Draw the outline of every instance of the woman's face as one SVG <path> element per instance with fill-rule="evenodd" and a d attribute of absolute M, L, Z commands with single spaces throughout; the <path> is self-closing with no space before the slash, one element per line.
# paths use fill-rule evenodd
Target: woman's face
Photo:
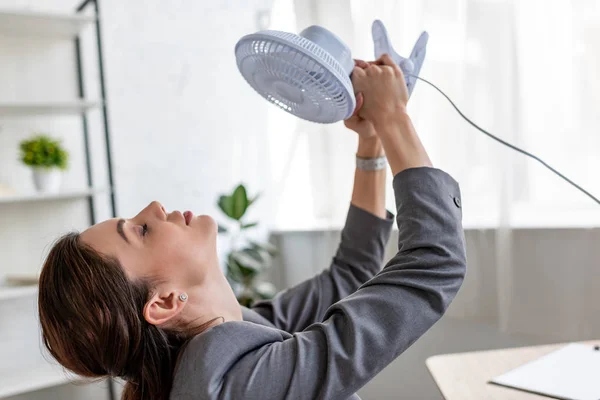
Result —
<path fill-rule="evenodd" d="M 153 202 L 131 219 L 111 219 L 93 226 L 81 234 L 82 241 L 101 253 L 118 259 L 130 279 L 143 278 L 150 278 L 175 284 L 193 285 L 202 283 L 210 269 L 218 269 L 216 244 L 217 226 L 214 220 L 208 216 L 194 217 L 191 212 L 182 213 L 178 211 L 167 213 L 160 203 Z"/>

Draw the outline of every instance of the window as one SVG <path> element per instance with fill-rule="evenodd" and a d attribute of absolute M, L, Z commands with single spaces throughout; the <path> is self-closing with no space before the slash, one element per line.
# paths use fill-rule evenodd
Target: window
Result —
<path fill-rule="evenodd" d="M 328 2 L 327 8 L 307 0 L 306 5 L 314 7 L 311 19 L 334 31 L 349 44 L 355 57 L 373 59 L 370 25 L 375 17 L 384 20 L 397 50 L 406 56 L 422 29 L 431 34 L 427 57 L 421 75 L 441 87 L 474 122 L 501 138 L 537 155 L 591 192 L 600 197 L 600 155 L 600 80 L 596 77 L 600 67 L 600 4 L 594 0 L 535 0 L 524 2 L 501 0 L 389 0 L 372 2 L 352 1 L 349 10 L 347 2 Z M 462 185 L 465 227 L 495 226 L 501 223 L 513 226 L 572 226 L 600 224 L 600 207 L 536 162 L 502 146 L 469 126 L 435 90 L 419 81 L 408 109 L 436 167 L 449 171 Z M 270 134 L 275 188 L 281 197 L 276 226 L 338 226 L 343 222 L 351 191 L 357 138 L 340 124 L 322 126 L 301 121 L 271 106 Z M 279 0 L 275 6 L 271 21 L 281 30 L 294 31 L 299 20 L 290 0 Z M 388 207 L 393 210 L 393 192 L 388 190 Z"/>

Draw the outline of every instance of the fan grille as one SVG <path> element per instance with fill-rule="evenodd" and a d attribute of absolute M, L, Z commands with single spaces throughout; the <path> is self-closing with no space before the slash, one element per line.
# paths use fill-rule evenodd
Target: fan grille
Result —
<path fill-rule="evenodd" d="M 238 67 L 247 82 L 263 97 L 284 110 L 297 116 L 314 122 L 329 123 L 348 118 L 356 107 L 350 78 L 344 71 L 340 63 L 318 45 L 307 39 L 294 34 L 276 31 L 264 31 L 259 33 L 246 36 L 239 41 L 236 47 L 236 55 Z"/>

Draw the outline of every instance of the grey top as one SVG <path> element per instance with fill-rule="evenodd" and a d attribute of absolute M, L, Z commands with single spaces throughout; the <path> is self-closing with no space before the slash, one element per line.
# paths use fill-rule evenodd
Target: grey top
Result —
<path fill-rule="evenodd" d="M 273 300 L 261 302 L 251 309 L 243 309 L 244 321 L 225 322 L 193 338 L 183 353 L 175 373 L 171 399 L 233 399 L 256 400 L 303 399 L 343 400 L 358 399 L 356 392 L 411 345 L 443 315 L 462 283 L 466 267 L 465 244 L 461 221 L 460 194 L 458 185 L 446 172 L 431 168 L 417 168 L 403 171 L 394 177 L 393 185 L 395 193 L 399 234 L 397 254 L 380 270 L 393 219 L 390 213 L 385 220 L 355 207 L 350 207 L 339 248 L 329 268 L 313 278 L 278 294 Z"/>

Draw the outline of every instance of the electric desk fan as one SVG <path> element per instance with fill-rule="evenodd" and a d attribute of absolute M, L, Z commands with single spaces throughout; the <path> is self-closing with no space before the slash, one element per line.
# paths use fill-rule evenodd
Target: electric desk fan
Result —
<path fill-rule="evenodd" d="M 245 80 L 261 95 L 284 110 L 303 119 L 320 123 L 332 123 L 349 118 L 355 110 L 356 102 L 350 76 L 354 67 L 354 63 L 350 50 L 339 37 L 321 26 L 310 26 L 297 35 L 292 33 L 270 30 L 262 31 L 245 36 L 239 40 L 235 48 L 235 53 L 238 67 Z M 402 58 L 393 48 L 382 21 L 375 20 L 372 26 L 372 32 L 376 59 L 385 53 L 389 54 L 404 72 L 408 89 L 411 94 L 425 57 L 428 34 L 424 31 L 417 41 L 409 58 Z"/>

